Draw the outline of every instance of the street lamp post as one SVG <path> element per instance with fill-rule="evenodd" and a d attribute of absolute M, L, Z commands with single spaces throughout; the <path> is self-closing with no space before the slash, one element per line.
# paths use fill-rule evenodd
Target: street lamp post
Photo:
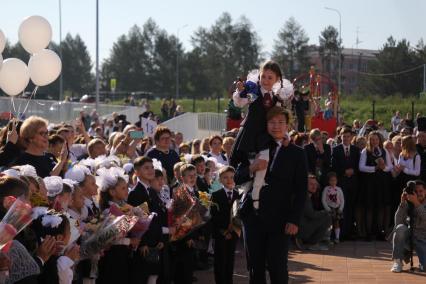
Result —
<path fill-rule="evenodd" d="M 96 70 L 95 69 L 96 75 L 96 109 L 98 109 L 99 105 L 99 0 L 96 0 L 96 62 L 95 66 Z"/>
<path fill-rule="evenodd" d="M 339 96 L 341 93 L 341 77 L 342 69 L 341 71 L 342 66 L 341 57 L 342 56 L 341 52 L 341 48 L 339 45 L 338 62 L 338 90 Z M 324 8 L 335 12 L 339 15 L 339 37 L 340 45 L 342 44 L 341 31 L 341 14 L 339 10 L 333 8 L 327 7 Z"/>
<path fill-rule="evenodd" d="M 176 99 L 179 99 L 179 52 L 178 48 L 179 40 L 179 31 L 184 28 L 188 26 L 187 24 L 183 26 L 182 26 L 177 29 L 176 44 Z"/>
<path fill-rule="evenodd" d="M 62 9 L 61 0 L 59 0 L 59 55 L 61 59 L 62 60 L 63 60 L 62 55 L 62 45 L 61 47 L 62 39 Z M 62 101 L 63 97 L 63 72 L 61 72 L 60 74 L 60 78 L 59 95 L 59 101 Z"/>

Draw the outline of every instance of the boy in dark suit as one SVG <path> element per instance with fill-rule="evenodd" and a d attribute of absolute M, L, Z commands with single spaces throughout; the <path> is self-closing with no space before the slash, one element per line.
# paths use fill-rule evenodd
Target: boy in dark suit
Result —
<path fill-rule="evenodd" d="M 137 184 L 130 192 L 128 198 L 128 204 L 136 207 L 146 202 L 147 202 L 150 212 L 159 212 L 159 207 L 158 205 L 160 201 L 154 190 L 150 188 L 150 183 L 155 177 L 155 173 L 152 159 L 145 156 L 135 158 L 134 165 L 134 170 L 138 180 Z M 148 253 L 150 247 L 160 246 L 162 249 L 161 238 L 161 227 L 160 220 L 155 216 L 147 232 L 142 236 L 139 248 L 134 254 L 131 261 L 131 283 L 146 282 L 150 274 L 155 275 L 157 271 L 155 271 L 146 263 L 144 258 Z"/>
<path fill-rule="evenodd" d="M 332 168 L 337 174 L 339 185 L 342 189 L 344 194 L 345 204 L 343 215 L 342 234 L 342 239 L 350 239 L 355 232 L 353 224 L 354 224 L 355 209 L 354 207 L 357 199 L 358 185 L 358 170 L 359 166 L 360 152 L 358 148 L 351 144 L 353 134 L 351 128 L 341 128 L 340 135 L 343 143 L 333 148 L 332 159 Z"/>
<path fill-rule="evenodd" d="M 205 192 L 209 192 L 209 186 L 204 176 L 206 168 L 205 162 L 204 158 L 200 155 L 194 155 L 191 160 L 191 164 L 195 166 L 197 174 L 196 187 L 198 191 Z"/>
<path fill-rule="evenodd" d="M 177 284 L 181 284 L 192 283 L 193 278 L 194 262 L 195 253 L 194 248 L 194 239 L 198 236 L 198 232 L 196 231 L 191 233 L 187 236 L 177 241 L 171 243 L 172 272 L 173 282 Z M 195 187 L 196 183 L 196 170 L 194 166 L 190 164 L 185 164 L 180 167 L 180 171 L 182 179 L 182 183 L 185 187 L 185 188 L 192 197 L 198 198 L 199 195 Z"/>
<path fill-rule="evenodd" d="M 212 201 L 214 205 L 211 207 L 211 211 L 213 228 L 213 236 L 215 240 L 214 247 L 214 271 L 216 284 L 233 284 L 233 274 L 235 250 L 236 244 L 238 237 L 237 233 L 230 227 L 232 205 L 237 198 L 238 200 L 238 192 L 234 189 L 235 185 L 234 179 L 235 169 L 229 166 L 224 166 L 219 172 L 219 178 L 224 187 L 212 194 Z"/>

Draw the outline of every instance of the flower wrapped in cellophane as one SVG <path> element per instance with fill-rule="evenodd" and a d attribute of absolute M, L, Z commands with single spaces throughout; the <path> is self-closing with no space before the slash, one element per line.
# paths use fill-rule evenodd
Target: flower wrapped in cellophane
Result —
<path fill-rule="evenodd" d="M 125 215 L 119 216 L 115 216 L 111 214 L 108 214 L 92 235 L 82 242 L 80 250 L 80 257 L 85 258 L 92 257 L 100 253 L 104 249 L 113 244 L 113 242 L 121 238 L 125 237 L 128 233 L 138 221 L 138 217 Z"/>
<path fill-rule="evenodd" d="M 176 189 L 171 203 L 168 209 L 168 217 L 170 233 L 170 241 L 176 241 L 185 237 L 195 230 L 202 226 L 211 218 L 209 209 L 212 204 L 208 195 L 203 193 L 200 195 L 200 199 L 192 196 L 188 191 L 184 185 L 182 185 Z"/>
<path fill-rule="evenodd" d="M 32 210 L 31 206 L 20 198 L 16 198 L 11 196 L 5 197 L 6 208 L 10 207 L 9 208 L 6 214 L 0 223 L 0 250 L 2 250 L 8 243 L 12 241 L 15 236 L 27 226 L 31 223 L 32 219 Z"/>
<path fill-rule="evenodd" d="M 121 216 L 125 214 L 131 216 L 135 216 L 139 219 L 130 232 L 130 236 L 137 238 L 141 238 L 149 228 L 152 221 L 156 214 L 155 212 L 150 213 L 149 208 L 147 202 L 145 202 L 140 205 L 136 207 L 130 206 L 132 205 L 126 204 L 121 207 L 115 204 L 111 204 L 109 210 L 110 213 L 116 216 Z"/>

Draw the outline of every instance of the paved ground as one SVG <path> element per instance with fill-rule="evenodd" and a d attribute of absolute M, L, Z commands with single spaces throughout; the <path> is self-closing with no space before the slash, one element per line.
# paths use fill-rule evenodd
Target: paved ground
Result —
<path fill-rule="evenodd" d="M 395 283 L 426 283 L 426 273 L 414 272 L 408 272 L 409 265 L 404 265 L 404 272 L 398 274 L 390 272 L 391 262 L 391 244 L 384 242 L 345 242 L 335 246 L 327 252 L 312 252 L 291 250 L 289 259 L 290 283 L 384 283 L 388 284 Z M 240 248 L 236 255 L 236 265 L 234 273 L 234 283 L 239 284 L 248 283 L 248 275 L 245 266 L 245 258 L 243 250 Z M 213 270 L 211 269 L 206 271 L 197 271 L 196 275 L 198 279 L 197 283 L 214 283 Z M 418 267 L 418 260 L 415 256 L 415 266 Z"/>

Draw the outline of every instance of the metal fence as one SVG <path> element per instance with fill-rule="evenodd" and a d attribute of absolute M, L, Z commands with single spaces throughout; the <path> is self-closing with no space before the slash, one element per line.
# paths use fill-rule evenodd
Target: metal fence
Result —
<path fill-rule="evenodd" d="M 89 114 L 95 108 L 95 104 L 72 102 L 62 102 L 47 100 L 31 100 L 23 117 L 28 117 L 32 115 L 41 116 L 53 123 L 58 123 L 63 121 L 67 122 L 79 117 L 81 111 L 85 111 Z M 128 121 L 137 121 L 140 108 L 136 107 L 122 106 L 104 104 L 100 104 L 96 110 L 100 116 L 106 116 L 110 115 L 114 112 L 122 113 L 128 115 Z M 0 112 L 11 112 L 20 117 L 28 102 L 28 99 L 14 98 L 13 104 L 10 97 L 0 97 Z"/>
<path fill-rule="evenodd" d="M 215 134 L 221 134 L 226 128 L 226 114 L 210 113 L 189 113 L 189 112 L 161 123 L 168 127 L 173 131 L 178 131 L 183 133 L 185 140 L 189 140 L 206 137 Z M 66 122 L 72 121 L 79 116 L 81 111 L 89 113 L 95 108 L 95 104 L 72 102 L 63 102 L 44 100 L 31 100 L 23 117 L 28 117 L 32 115 L 40 116 L 53 123 Z M 139 120 L 139 115 L 142 111 L 140 107 L 122 106 L 104 104 L 100 104 L 96 111 L 102 117 L 110 117 L 113 112 L 126 115 L 129 122 L 134 123 Z M 0 97 L 0 113 L 11 112 L 17 115 L 23 112 L 29 99 L 15 98 L 12 105 L 11 97 Z"/>
<path fill-rule="evenodd" d="M 221 134 L 226 128 L 226 114 L 208 113 L 186 113 L 184 114 L 169 120 L 161 124 L 166 126 L 173 131 L 177 131 L 182 132 L 185 140 L 191 140 L 196 138 L 200 139 L 206 137 L 216 134 Z"/>

